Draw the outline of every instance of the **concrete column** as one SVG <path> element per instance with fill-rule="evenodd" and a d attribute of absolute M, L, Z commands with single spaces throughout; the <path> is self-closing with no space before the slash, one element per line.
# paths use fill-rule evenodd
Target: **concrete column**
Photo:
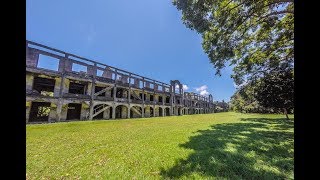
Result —
<path fill-rule="evenodd" d="M 37 53 L 35 49 L 31 48 L 27 48 L 28 52 L 27 50 L 26 61 L 26 65 L 30 67 L 37 67 L 38 62 L 39 58 L 39 54 Z"/>
<path fill-rule="evenodd" d="M 88 65 L 87 68 L 87 72 L 89 75 L 96 76 L 97 72 L 97 68 L 94 66 L 92 66 Z"/>
<path fill-rule="evenodd" d="M 121 106 L 121 115 L 122 117 L 121 118 L 125 119 L 127 116 L 128 112 L 125 110 L 129 108 L 125 108 L 125 106 Z"/>
<path fill-rule="evenodd" d="M 112 119 L 115 119 L 115 111 L 116 113 L 115 108 L 116 108 L 115 104 L 113 104 L 112 111 Z"/>
<path fill-rule="evenodd" d="M 106 109 L 103 113 L 103 119 L 109 119 L 110 113 L 110 108 Z"/>
<path fill-rule="evenodd" d="M 26 90 L 32 90 L 33 88 L 34 76 L 31 74 L 27 73 L 26 76 Z"/>
<path fill-rule="evenodd" d="M 153 105 L 153 117 L 157 117 L 156 116 L 155 110 L 156 112 L 155 108 L 155 105 Z"/>
<path fill-rule="evenodd" d="M 63 58 L 61 59 L 59 59 L 58 71 L 60 72 L 64 72 L 65 68 L 65 59 Z"/>
<path fill-rule="evenodd" d="M 128 109 L 127 107 L 127 118 L 130 118 L 130 104 Z"/>
<path fill-rule="evenodd" d="M 134 87 L 139 88 L 139 79 L 137 78 L 133 78 L 134 80 Z"/>
<path fill-rule="evenodd" d="M 150 82 L 146 81 L 146 87 L 149 88 L 150 88 Z"/>
<path fill-rule="evenodd" d="M 110 79 L 112 79 L 112 72 L 110 68 L 108 67 L 107 66 L 102 75 L 102 77 Z"/>
<path fill-rule="evenodd" d="M 56 116 L 56 111 L 57 107 L 56 104 L 52 103 L 51 103 L 50 107 L 50 111 L 48 121 L 49 123 L 55 120 L 57 115 Z"/>
<path fill-rule="evenodd" d="M 141 115 L 142 113 L 142 118 L 146 117 L 145 116 L 144 112 L 145 114 L 144 108 L 144 104 L 142 104 L 142 111 Z"/>
<path fill-rule="evenodd" d="M 165 108 L 161 108 L 162 110 L 162 117 L 166 116 L 165 115 L 164 112 L 165 114 Z"/>
<path fill-rule="evenodd" d="M 89 120 L 92 120 L 93 118 L 93 116 L 94 104 L 90 102 L 89 116 Z"/>
<path fill-rule="evenodd" d="M 81 107 L 80 120 L 88 120 L 87 114 L 89 113 L 89 108 L 87 104 L 86 103 L 82 103 Z"/>
<path fill-rule="evenodd" d="M 69 92 L 70 80 L 65 78 L 64 79 L 63 81 L 62 79 L 62 89 L 60 86 L 61 90 L 62 90 L 60 95 L 62 96 L 64 93 L 68 93 Z"/>
<path fill-rule="evenodd" d="M 73 63 L 71 60 L 67 59 L 65 59 L 64 64 L 64 70 L 68 72 L 71 72 L 72 71 L 72 67 Z"/>
<path fill-rule="evenodd" d="M 116 84 L 113 89 L 113 93 L 114 103 L 116 100 L 116 93 L 117 89 Z"/>
<path fill-rule="evenodd" d="M 61 119 L 62 114 L 61 116 L 62 113 L 63 99 L 61 98 L 60 97 L 57 103 L 56 114 L 56 119 L 58 122 L 62 120 Z"/>
<path fill-rule="evenodd" d="M 128 102 L 130 106 L 130 102 L 131 92 L 131 87 L 129 87 L 128 92 Z"/>
<path fill-rule="evenodd" d="M 31 103 L 31 101 L 27 101 L 26 104 L 26 123 L 28 123 L 29 119 L 30 112 L 31 106 L 32 101 Z"/>
<path fill-rule="evenodd" d="M 62 78 L 60 77 L 56 78 L 55 79 L 54 94 L 53 96 L 56 97 L 60 97 L 60 91 Z"/>

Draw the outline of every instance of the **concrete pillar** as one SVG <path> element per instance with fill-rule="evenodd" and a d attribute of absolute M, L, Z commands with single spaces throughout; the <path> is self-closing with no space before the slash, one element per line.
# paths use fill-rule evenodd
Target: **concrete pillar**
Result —
<path fill-rule="evenodd" d="M 62 113 L 63 99 L 61 98 L 60 97 L 57 103 L 56 114 L 56 121 L 59 121 L 57 122 L 61 121 Z"/>
<path fill-rule="evenodd" d="M 146 87 L 149 88 L 150 88 L 150 82 L 146 81 Z"/>
<path fill-rule="evenodd" d="M 61 121 L 65 121 L 67 117 L 67 113 L 68 107 L 67 109 L 68 105 L 69 104 L 64 104 L 66 105 L 62 105 L 61 116 L 60 122 Z"/>
<path fill-rule="evenodd" d="M 32 74 L 28 73 L 26 75 L 26 90 L 32 90 L 33 88 L 34 76 Z"/>
<path fill-rule="evenodd" d="M 89 114 L 89 120 L 92 120 L 93 119 L 93 115 L 94 105 L 93 103 L 90 103 Z"/>
<path fill-rule="evenodd" d="M 82 103 L 81 113 L 80 116 L 80 120 L 87 120 L 88 119 L 87 114 L 89 113 L 89 109 L 87 105 L 88 104 Z"/>
<path fill-rule="evenodd" d="M 60 93 L 61 83 L 62 78 L 60 77 L 56 78 L 55 79 L 54 94 L 53 96 L 56 97 L 60 97 Z"/>
<path fill-rule="evenodd" d="M 56 116 L 57 112 L 56 114 L 57 110 L 56 112 L 57 107 L 56 104 L 52 103 L 51 103 L 50 107 L 50 111 L 48 121 L 49 123 L 55 121 L 57 114 Z"/>
<path fill-rule="evenodd" d="M 87 68 L 87 72 L 89 75 L 96 76 L 97 72 L 97 70 L 95 66 L 88 65 Z"/>
<path fill-rule="evenodd" d="M 127 118 L 130 118 L 130 104 L 128 109 L 127 107 Z"/>
<path fill-rule="evenodd" d="M 58 71 L 60 72 L 64 72 L 65 68 L 65 59 L 63 58 L 61 59 L 59 59 Z"/>
<path fill-rule="evenodd" d="M 26 57 L 26 65 L 30 67 L 37 67 L 39 58 L 39 55 L 36 50 L 32 48 L 28 48 L 27 54 Z"/>
<path fill-rule="evenodd" d="M 70 80 L 63 77 L 62 81 L 61 94 L 62 96 L 64 93 L 68 93 L 69 92 Z"/>
<path fill-rule="evenodd" d="M 115 108 L 116 108 L 115 104 L 113 104 L 112 111 L 112 119 L 115 119 L 115 111 L 116 113 Z"/>
<path fill-rule="evenodd" d="M 165 108 L 161 108 L 162 110 L 162 117 L 166 116 L 165 115 L 164 112 L 165 114 Z"/>
<path fill-rule="evenodd" d="M 120 118 L 127 118 L 127 108 L 125 106 L 121 106 L 121 115 L 122 117 Z"/>
<path fill-rule="evenodd" d="M 142 113 L 142 118 L 146 117 L 145 116 L 144 104 L 142 104 L 142 111 L 141 115 Z"/>
<path fill-rule="evenodd" d="M 155 111 L 155 105 L 153 105 L 153 117 L 156 117 L 156 111 L 155 113 L 156 109 Z"/>
<path fill-rule="evenodd" d="M 103 113 L 103 119 L 109 119 L 110 115 L 110 108 L 106 109 Z"/>
<path fill-rule="evenodd" d="M 139 79 L 137 78 L 133 78 L 134 80 L 134 87 L 139 88 Z"/>
<path fill-rule="evenodd" d="M 108 67 L 103 71 L 102 76 L 102 77 L 110 79 L 112 79 L 112 72 L 110 68 Z"/>
<path fill-rule="evenodd" d="M 31 101 L 27 101 L 26 104 L 26 123 L 28 123 L 30 114 L 31 104 L 32 102 Z"/>
<path fill-rule="evenodd" d="M 68 72 L 71 72 L 72 71 L 72 67 L 73 63 L 70 59 L 65 59 L 64 62 L 64 70 Z"/>
<path fill-rule="evenodd" d="M 114 86 L 113 91 L 113 96 L 115 102 L 116 100 L 116 94 L 117 88 L 118 87 Z"/>
<path fill-rule="evenodd" d="M 126 75 L 122 75 L 121 80 L 122 83 L 128 83 L 128 76 Z"/>

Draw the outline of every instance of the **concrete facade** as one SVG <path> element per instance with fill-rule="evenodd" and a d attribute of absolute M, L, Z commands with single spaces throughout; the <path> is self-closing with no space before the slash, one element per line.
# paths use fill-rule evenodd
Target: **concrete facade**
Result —
<path fill-rule="evenodd" d="M 208 113 L 213 113 L 214 106 L 212 95 L 207 97 L 191 92 L 184 92 L 182 84 L 177 80 L 173 80 L 168 84 L 94 61 L 39 44 L 31 41 L 27 41 L 26 47 L 26 123 L 70 121 L 68 120 L 115 119 L 152 117 Z M 39 62 L 41 62 L 45 56 L 49 56 L 58 63 L 55 69 L 39 67 Z M 86 69 L 86 71 L 79 71 L 73 70 L 74 65 L 80 65 Z"/>

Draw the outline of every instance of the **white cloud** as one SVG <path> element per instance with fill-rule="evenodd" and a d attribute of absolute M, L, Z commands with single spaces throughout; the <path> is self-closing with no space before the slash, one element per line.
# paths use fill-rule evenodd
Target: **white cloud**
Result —
<path fill-rule="evenodd" d="M 207 90 L 202 90 L 204 91 L 200 91 L 200 95 L 206 96 L 210 94 L 209 93 Z"/>
<path fill-rule="evenodd" d="M 197 88 L 195 88 L 198 93 L 199 91 L 199 94 L 205 96 L 209 95 L 209 92 L 207 91 L 208 87 L 207 85 L 202 85 L 204 86 L 201 86 Z"/>
<path fill-rule="evenodd" d="M 203 86 L 198 87 L 200 88 L 195 88 L 197 92 L 205 90 L 208 88 L 207 85 L 203 85 Z"/>
<path fill-rule="evenodd" d="M 189 89 L 190 88 L 186 85 L 183 85 L 183 90 L 185 91 Z"/>

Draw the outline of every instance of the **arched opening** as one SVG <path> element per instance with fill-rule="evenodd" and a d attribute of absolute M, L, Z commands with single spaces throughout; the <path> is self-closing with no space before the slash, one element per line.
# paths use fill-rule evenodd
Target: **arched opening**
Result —
<path fill-rule="evenodd" d="M 165 116 L 170 116 L 170 108 L 168 107 L 166 108 L 165 109 Z"/>
<path fill-rule="evenodd" d="M 112 109 L 110 105 L 106 104 L 98 104 L 94 106 L 93 111 L 93 119 L 111 119 L 112 117 Z"/>
<path fill-rule="evenodd" d="M 142 108 L 139 106 L 134 106 L 130 108 L 130 118 L 141 118 L 142 116 Z"/>
<path fill-rule="evenodd" d="M 122 105 L 118 105 L 115 110 L 115 118 L 118 119 L 123 119 L 128 118 L 127 115 L 128 108 L 126 106 Z"/>
<path fill-rule="evenodd" d="M 163 109 L 164 108 L 159 107 L 158 110 L 159 108 L 159 115 L 160 117 L 163 116 L 163 111 L 162 113 Z"/>
<path fill-rule="evenodd" d="M 180 117 L 181 113 L 181 108 L 178 108 L 178 114 Z"/>
<path fill-rule="evenodd" d="M 44 122 L 49 120 L 49 116 L 51 108 L 51 103 L 49 102 L 32 102 L 31 104 L 31 108 L 29 116 L 29 121 L 32 122 Z M 79 118 L 80 120 L 80 115 Z"/>

